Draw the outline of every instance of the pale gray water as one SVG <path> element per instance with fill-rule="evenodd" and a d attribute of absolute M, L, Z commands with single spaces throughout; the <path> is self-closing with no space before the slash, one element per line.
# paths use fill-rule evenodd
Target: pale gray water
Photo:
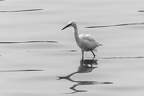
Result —
<path fill-rule="evenodd" d="M 78 96 L 137 96 L 144 96 L 144 82 L 143 84 L 144 76 L 143 77 L 144 69 L 144 52 L 143 50 L 144 46 L 143 41 L 144 31 L 144 25 L 127 26 L 103 28 L 89 29 L 84 27 L 95 25 L 108 25 L 139 22 L 143 22 L 144 14 L 137 11 L 144 10 L 144 0 L 5 0 L 0 2 L 0 41 L 0 78 L 0 95 L 3 96 L 65 96 L 71 94 Z M 90 34 L 100 43 L 104 45 L 98 49 L 97 56 L 97 60 L 91 60 L 92 56 L 90 52 L 85 54 L 84 65 L 82 65 L 81 56 L 81 51 L 77 46 L 74 39 L 73 33 L 71 28 L 61 31 L 61 29 L 71 20 L 76 20 L 80 34 Z"/>

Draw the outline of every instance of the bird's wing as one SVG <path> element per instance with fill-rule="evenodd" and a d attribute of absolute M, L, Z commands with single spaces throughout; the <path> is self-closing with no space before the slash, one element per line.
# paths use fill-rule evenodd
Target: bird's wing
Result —
<path fill-rule="evenodd" d="M 83 34 L 79 35 L 80 38 L 84 40 L 92 41 L 96 42 L 95 41 L 91 36 L 92 35 L 88 34 L 84 35 L 86 34 Z"/>
<path fill-rule="evenodd" d="M 97 46 L 102 46 L 104 45 L 100 44 L 93 39 L 90 34 L 86 34 L 85 36 L 85 34 L 82 34 L 78 36 L 83 40 L 87 42 L 95 42 L 96 45 L 95 46 L 99 47 Z"/>

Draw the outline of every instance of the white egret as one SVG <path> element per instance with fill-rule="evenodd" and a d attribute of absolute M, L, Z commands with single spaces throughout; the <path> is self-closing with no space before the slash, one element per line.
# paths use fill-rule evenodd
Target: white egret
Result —
<path fill-rule="evenodd" d="M 97 42 L 91 37 L 90 36 L 89 34 L 82 34 L 78 35 L 78 29 L 76 24 L 73 20 L 69 22 L 68 25 L 67 25 L 63 28 L 61 29 L 63 30 L 68 27 L 73 27 L 74 29 L 74 34 L 77 45 L 81 48 L 82 56 L 83 59 L 84 55 L 84 51 L 91 51 L 95 59 L 96 54 L 95 56 L 95 53 L 93 52 L 97 47 L 101 46 L 99 45 L 102 45 Z"/>

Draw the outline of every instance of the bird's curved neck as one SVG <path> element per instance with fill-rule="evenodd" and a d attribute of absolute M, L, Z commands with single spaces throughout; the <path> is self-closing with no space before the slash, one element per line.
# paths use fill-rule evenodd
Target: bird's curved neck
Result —
<path fill-rule="evenodd" d="M 77 43 L 78 42 L 79 42 L 78 29 L 76 24 L 73 25 L 74 31 L 74 35 Z"/>

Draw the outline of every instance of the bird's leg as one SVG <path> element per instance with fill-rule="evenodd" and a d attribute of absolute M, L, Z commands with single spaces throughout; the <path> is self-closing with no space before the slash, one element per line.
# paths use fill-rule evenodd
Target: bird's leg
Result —
<path fill-rule="evenodd" d="M 95 55 L 93 51 L 91 51 L 94 56 L 93 59 L 94 59 L 96 55 Z"/>
<path fill-rule="evenodd" d="M 84 57 L 84 50 L 81 50 L 82 54 L 82 61 Z"/>
<path fill-rule="evenodd" d="M 83 66 L 84 64 L 83 57 L 80 61 L 80 66 Z"/>

